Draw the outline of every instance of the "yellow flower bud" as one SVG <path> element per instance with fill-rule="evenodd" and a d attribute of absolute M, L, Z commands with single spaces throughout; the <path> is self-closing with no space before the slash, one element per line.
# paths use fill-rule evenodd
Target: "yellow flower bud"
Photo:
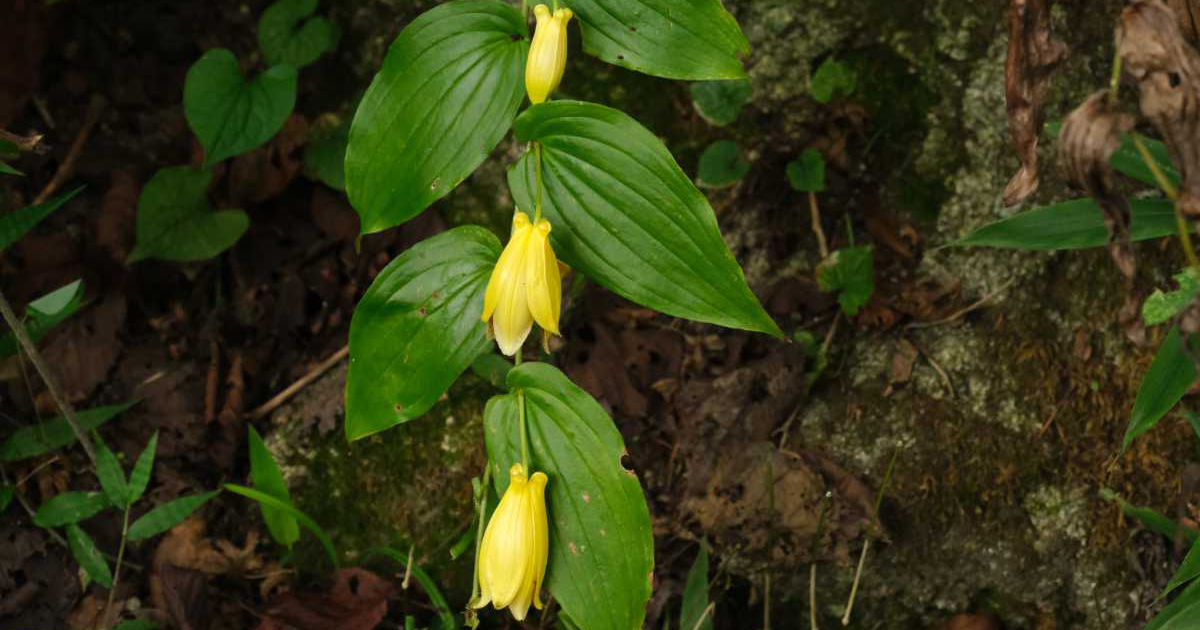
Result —
<path fill-rule="evenodd" d="M 486 322 L 490 320 L 493 333 L 501 350 L 505 355 L 512 356 L 521 348 L 535 322 L 548 333 L 559 334 L 558 322 L 561 312 L 561 279 L 559 266 L 548 237 L 551 230 L 549 222 L 543 219 L 535 227 L 525 213 L 518 211 L 514 217 L 511 236 L 492 273 L 486 291 L 481 319 Z"/>
<path fill-rule="evenodd" d="M 570 9 L 560 8 L 552 12 L 544 3 L 533 7 L 537 23 L 527 61 L 525 79 L 528 96 L 533 104 L 544 102 L 558 87 L 564 71 L 567 54 L 567 25 L 574 13 Z"/>
<path fill-rule="evenodd" d="M 524 620 L 531 603 L 539 609 L 544 607 L 540 595 L 548 557 L 548 525 L 545 498 L 545 488 L 549 478 L 540 471 L 528 478 L 523 466 L 518 463 L 510 468 L 510 483 L 486 528 L 479 551 L 478 568 L 480 595 L 471 605 L 475 608 L 480 608 L 491 602 L 496 609 L 508 608 L 517 620 Z"/>

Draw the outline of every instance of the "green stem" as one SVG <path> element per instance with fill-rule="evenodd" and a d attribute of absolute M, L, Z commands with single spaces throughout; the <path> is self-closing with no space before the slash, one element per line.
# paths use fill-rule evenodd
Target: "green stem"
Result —
<path fill-rule="evenodd" d="M 1148 151 L 1139 134 L 1135 132 L 1130 135 L 1143 161 L 1151 171 L 1161 190 L 1173 201 L 1177 201 L 1178 191 L 1169 181 L 1159 167 L 1158 163 Z M 1180 240 L 1186 258 L 1190 266 L 1200 272 L 1200 263 L 1191 244 L 1190 230 L 1184 217 L 1178 207 L 1178 203 L 1174 203 L 1173 208 Z"/>
<path fill-rule="evenodd" d="M 490 461 L 485 461 L 485 468 L 481 488 L 480 496 L 477 502 L 478 512 L 478 521 L 475 542 L 475 553 L 473 575 L 472 594 L 468 606 L 473 606 L 480 595 L 479 574 L 479 565 L 480 551 L 484 535 L 487 504 L 490 488 Z"/>
<path fill-rule="evenodd" d="M 542 153 L 540 143 L 534 141 L 533 146 L 535 161 L 535 176 L 536 184 L 535 213 L 534 224 L 539 223 L 542 218 L 542 206 L 543 192 L 542 169 Z"/>
<path fill-rule="evenodd" d="M 120 574 L 122 566 L 123 556 L 128 538 L 130 505 L 126 505 L 124 510 L 121 540 L 115 566 L 112 586 L 109 590 L 109 595 L 105 609 L 104 618 L 106 619 L 110 617 L 113 604 L 114 604 L 115 594 L 119 585 Z"/>
<path fill-rule="evenodd" d="M 520 439 L 522 463 L 524 467 L 526 474 L 530 474 L 528 437 L 527 418 L 524 390 L 517 390 L 520 428 Z"/>

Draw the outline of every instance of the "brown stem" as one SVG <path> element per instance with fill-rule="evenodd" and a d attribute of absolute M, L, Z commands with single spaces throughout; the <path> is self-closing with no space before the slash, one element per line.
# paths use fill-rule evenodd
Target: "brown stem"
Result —
<path fill-rule="evenodd" d="M 95 96 L 89 104 L 85 120 L 66 157 L 59 167 L 52 179 L 34 200 L 35 204 L 42 203 L 48 199 L 73 175 L 76 163 L 82 152 L 84 146 L 105 107 L 105 103 L 103 97 Z"/>

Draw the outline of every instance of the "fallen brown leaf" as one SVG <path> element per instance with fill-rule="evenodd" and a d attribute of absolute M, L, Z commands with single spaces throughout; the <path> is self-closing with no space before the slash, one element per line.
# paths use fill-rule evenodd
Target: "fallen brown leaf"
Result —
<path fill-rule="evenodd" d="M 379 624 L 388 611 L 388 600 L 395 592 L 395 585 L 370 571 L 359 568 L 344 568 L 335 573 L 333 585 L 326 591 L 288 592 L 270 604 L 257 630 L 371 630 Z"/>
<path fill-rule="evenodd" d="M 1050 8 L 1054 0 L 1010 0 L 1009 45 L 1005 69 L 1005 86 L 1009 133 L 1021 164 L 1020 168 L 1005 188 L 1003 197 L 1005 205 L 1014 205 L 1027 199 L 1038 187 L 1037 143 L 1044 119 L 1043 103 L 1053 70 L 1066 56 L 1067 50 L 1064 44 L 1053 38 L 1050 29 Z"/>

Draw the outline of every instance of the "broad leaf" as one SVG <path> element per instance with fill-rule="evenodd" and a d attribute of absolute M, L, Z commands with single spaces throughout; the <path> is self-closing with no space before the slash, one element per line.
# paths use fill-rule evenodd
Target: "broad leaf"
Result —
<path fill-rule="evenodd" d="M 680 630 L 712 630 L 713 622 L 711 613 L 706 615 L 709 602 L 709 585 L 708 576 L 709 558 L 707 546 L 703 541 L 699 547 L 699 551 L 695 560 L 689 571 L 685 585 L 680 614 Z"/>
<path fill-rule="evenodd" d="M 949 246 L 984 246 L 1039 251 L 1069 250 L 1105 246 L 1109 241 L 1109 233 L 1100 210 L 1092 199 L 1076 199 L 1034 209 L 980 227 Z M 1148 240 L 1177 233 L 1177 225 L 1171 201 L 1160 199 L 1130 200 L 1132 217 L 1130 231 L 1130 241 Z"/>
<path fill-rule="evenodd" d="M 1170 592 L 1188 582 L 1200 577 L 1200 539 L 1197 539 L 1192 545 L 1188 553 L 1175 573 L 1170 579 L 1167 585 L 1158 597 L 1163 597 L 1169 594 Z"/>
<path fill-rule="evenodd" d="M 288 505 L 292 504 L 289 491 L 280 469 L 256 430 L 249 426 L 248 446 L 251 466 L 251 479 L 256 489 L 272 496 Z M 288 513 L 260 503 L 262 514 L 272 538 L 278 543 L 290 548 L 299 538 L 299 526 L 296 520 Z"/>
<path fill-rule="evenodd" d="M 720 126 L 726 125 L 735 121 L 744 105 L 750 100 L 753 91 L 750 82 L 745 79 L 736 79 L 732 80 L 703 81 L 690 84 L 690 89 L 695 109 L 709 123 Z"/>
<path fill-rule="evenodd" d="M 102 440 L 96 439 L 97 473 L 102 489 L 110 504 L 117 507 L 122 508 L 127 507 L 128 486 L 123 469 L 117 457 Z"/>
<path fill-rule="evenodd" d="M 829 56 L 822 63 L 812 77 L 811 82 L 811 93 L 814 99 L 823 104 L 827 104 L 837 95 L 849 96 L 853 93 L 857 85 L 857 73 L 847 65 Z"/>
<path fill-rule="evenodd" d="M 439 5 L 411 22 L 392 44 L 382 66 L 359 105 L 350 132 L 345 161 L 345 188 L 360 218 L 363 234 L 377 232 L 407 221 L 453 189 L 478 167 L 506 134 L 524 96 L 523 71 L 528 48 L 526 23 L 518 10 L 498 0 L 458 0 Z"/>
<path fill-rule="evenodd" d="M 186 119 L 205 150 L 205 167 L 261 146 L 279 131 L 293 110 L 297 88 L 297 72 L 295 67 L 287 64 L 274 66 L 250 81 L 243 76 L 236 57 L 228 49 L 212 49 L 192 65 L 186 76 L 183 101 Z"/>
<path fill-rule="evenodd" d="M 254 489 L 228 483 L 224 485 L 224 489 L 256 501 L 263 505 L 279 510 L 288 514 L 317 537 L 322 545 L 335 568 L 340 566 L 339 558 L 330 538 L 318 524 L 305 514 L 293 506 L 270 495 Z"/>
<path fill-rule="evenodd" d="M 588 630 L 633 630 L 642 628 L 654 559 L 650 516 L 637 476 L 620 465 L 625 449 L 621 435 L 601 406 L 554 367 L 540 363 L 526 363 L 510 371 L 507 382 L 512 393 L 492 398 L 485 409 L 485 435 L 496 491 L 502 496 L 509 482 L 509 467 L 520 459 L 517 390 L 524 392 L 532 470 L 545 472 L 549 478 L 547 496 L 550 525 L 550 546 L 546 582 L 551 594 L 577 625 Z"/>
<path fill-rule="evenodd" d="M 339 120 L 335 117 L 326 117 L 322 116 L 309 134 L 308 142 L 304 152 L 304 166 L 306 174 L 337 190 L 345 190 L 344 165 L 350 126 L 350 120 Z"/>
<path fill-rule="evenodd" d="M 83 280 L 77 280 L 31 302 L 27 305 L 24 324 L 29 337 L 35 343 L 41 340 L 51 329 L 77 312 L 83 304 Z M 16 354 L 18 349 L 18 341 L 11 330 L 0 336 L 0 359 Z"/>
<path fill-rule="evenodd" d="M 786 171 L 789 182 L 793 189 L 804 192 L 820 192 L 825 190 L 825 161 L 823 155 L 815 149 L 806 149 L 798 158 L 787 164 Z"/>
<path fill-rule="evenodd" d="M 346 388 L 346 435 L 351 441 L 423 415 L 473 361 L 491 345 L 481 318 L 485 286 L 501 250 L 499 242 L 491 232 L 476 226 L 462 226 L 422 241 L 396 258 L 377 276 L 355 309 L 350 330 L 350 362 Z"/>
<path fill-rule="evenodd" d="M 1187 588 L 1172 602 L 1168 605 L 1145 626 L 1142 630 L 1191 630 L 1200 626 L 1200 581 L 1195 581 Z"/>
<path fill-rule="evenodd" d="M 1122 442 L 1121 452 L 1126 451 L 1134 439 L 1157 424 L 1162 417 L 1172 409 L 1196 381 L 1195 366 L 1186 353 L 1178 328 L 1173 327 L 1161 345 L 1139 388 L 1133 406 L 1130 422 Z"/>
<path fill-rule="evenodd" d="M 743 156 L 741 148 L 735 141 L 723 140 L 710 144 L 700 156 L 697 171 L 697 184 L 702 187 L 719 189 L 731 186 L 744 178 L 750 169 L 750 162 Z"/>
<path fill-rule="evenodd" d="M 0 461 L 15 461 L 39 456 L 74 442 L 77 438 L 68 421 L 63 417 L 59 416 L 38 425 L 25 427 L 15 432 L 0 444 Z M 97 428 L 132 406 L 134 402 L 95 408 L 76 413 L 76 418 L 81 428 L 84 432 Z"/>
<path fill-rule="evenodd" d="M 92 580 L 103 586 L 111 588 L 113 584 L 113 576 L 104 558 L 91 538 L 77 524 L 69 524 L 66 529 L 69 547 L 72 555 Z"/>
<path fill-rule="evenodd" d="M 131 505 L 143 496 L 149 484 L 156 452 L 158 435 L 156 430 L 133 467 L 129 480 L 127 498 L 127 503 Z"/>
<path fill-rule="evenodd" d="M 40 222 L 67 202 L 81 191 L 82 186 L 42 203 L 31 205 L 7 214 L 0 215 L 0 251 L 4 250 L 20 238 Z"/>
<path fill-rule="evenodd" d="M 1145 325 L 1157 325 L 1174 317 L 1185 309 L 1195 298 L 1200 291 L 1200 273 L 1194 268 L 1188 267 L 1174 276 L 1178 289 L 1165 292 L 1157 288 L 1144 302 L 1142 312 Z"/>
<path fill-rule="evenodd" d="M 211 258 L 233 246 L 250 225 L 246 214 L 240 210 L 212 211 L 206 194 L 214 173 L 181 165 L 160 170 L 143 188 L 138 203 L 137 233 L 136 244 L 128 259 L 130 263 L 149 258 L 176 261 L 193 261 Z"/>
<path fill-rule="evenodd" d="M 104 492 L 67 491 L 56 495 L 39 507 L 33 519 L 35 524 L 42 528 L 56 527 L 79 522 L 93 516 L 111 505 Z"/>
<path fill-rule="evenodd" d="M 657 137 L 621 111 L 594 104 L 572 101 L 552 101 L 531 107 L 515 121 L 516 136 L 522 141 L 538 141 L 542 146 L 544 213 L 554 228 L 550 235 L 556 254 L 567 264 L 624 297 L 670 315 L 775 335 L 783 335 L 747 286 L 743 273 L 721 236 L 716 218 L 704 195 L 689 180 Z M 534 156 L 528 152 L 509 172 L 508 182 L 519 208 L 532 211 L 536 194 Z"/>
<path fill-rule="evenodd" d="M 607 62 L 651 75 L 675 79 L 695 80 L 712 79 L 734 79 L 746 76 L 739 58 L 749 52 L 749 46 L 735 19 L 724 9 L 720 0 L 573 0 L 567 4 L 576 14 L 581 27 L 584 51 Z"/>
<path fill-rule="evenodd" d="M 338 27 L 324 17 L 310 17 L 317 7 L 318 0 L 277 0 L 264 11 L 258 23 L 258 43 L 269 65 L 286 64 L 300 68 L 313 62 L 325 53 L 335 49 L 341 34 Z"/>
<path fill-rule="evenodd" d="M 818 270 L 818 285 L 823 292 L 838 292 L 838 301 L 842 311 L 846 315 L 852 317 L 868 302 L 874 290 L 873 269 L 873 251 L 870 245 L 847 248 L 835 251 L 821 265 Z"/>
<path fill-rule="evenodd" d="M 128 534 L 129 539 L 134 541 L 146 539 L 168 530 L 181 522 L 216 495 L 220 493 L 220 489 L 207 492 L 180 497 L 151 510 L 138 519 L 130 526 Z"/>

